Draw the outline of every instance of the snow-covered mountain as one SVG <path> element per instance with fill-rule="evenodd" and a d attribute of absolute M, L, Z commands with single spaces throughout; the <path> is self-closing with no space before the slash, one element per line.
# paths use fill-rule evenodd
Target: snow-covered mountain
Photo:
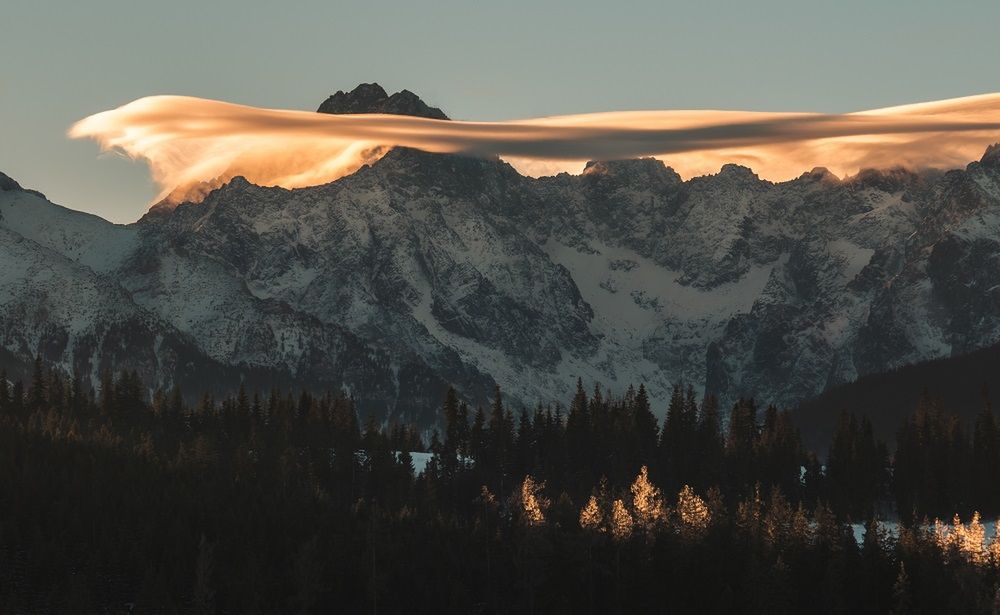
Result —
<path fill-rule="evenodd" d="M 743 393 L 788 406 L 834 385 L 924 359 L 963 353 L 1000 341 L 1000 147 L 994 146 L 976 163 L 949 173 L 874 169 L 842 180 L 819 168 L 782 184 L 763 181 L 747 168 L 727 164 L 718 174 L 686 180 L 653 159 L 592 162 L 581 175 L 528 179 L 503 162 L 396 149 L 374 164 L 330 184 L 295 190 L 255 186 L 239 177 L 209 194 L 203 202 L 156 209 L 134 225 L 122 227 L 54 205 L 3 176 L 0 182 L 0 342 L 10 363 L 40 353 L 52 363 L 93 376 L 100 366 L 137 367 L 152 387 L 179 384 L 193 394 L 213 373 L 222 387 L 246 377 L 263 384 L 347 389 L 380 416 L 431 425 L 444 388 L 452 382 L 471 400 L 483 401 L 498 382 L 512 399 L 529 404 L 566 398 L 578 376 L 619 390 L 643 381 L 662 406 L 671 385 L 682 380 L 730 399 Z M 376 85 L 328 98 L 319 111 L 412 113 L 447 119 L 407 91 L 390 97 Z"/>

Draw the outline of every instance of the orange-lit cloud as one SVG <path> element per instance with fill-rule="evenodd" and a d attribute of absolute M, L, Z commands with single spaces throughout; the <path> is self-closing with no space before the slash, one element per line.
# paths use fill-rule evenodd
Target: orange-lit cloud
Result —
<path fill-rule="evenodd" d="M 656 156 L 686 177 L 716 172 L 723 163 L 734 162 L 750 166 L 762 177 L 780 182 L 820 165 L 839 175 L 851 174 L 862 168 L 894 166 L 950 168 L 978 158 L 988 144 L 1000 140 L 1000 93 L 977 96 L 845 114 L 787 113 L 728 111 L 645 111 L 600 113 L 504 122 L 445 121 L 394 115 L 331 115 L 299 111 L 263 109 L 192 97 L 158 96 L 143 98 L 116 109 L 86 117 L 70 129 L 71 138 L 96 138 L 103 148 L 147 161 L 163 198 L 169 195 L 197 198 L 197 185 L 215 185 L 239 174 L 260 185 L 300 187 L 330 182 L 380 158 L 391 146 L 406 146 L 431 152 L 503 157 L 526 175 L 579 171 L 586 160 Z"/>

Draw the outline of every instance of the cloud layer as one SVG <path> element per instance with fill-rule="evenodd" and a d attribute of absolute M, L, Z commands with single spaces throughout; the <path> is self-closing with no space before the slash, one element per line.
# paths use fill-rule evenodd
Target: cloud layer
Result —
<path fill-rule="evenodd" d="M 190 97 L 152 96 L 82 119 L 69 130 L 72 138 L 95 138 L 104 150 L 114 150 L 147 162 L 164 199 L 198 198 L 200 190 L 241 174 L 254 183 L 292 188 L 327 183 L 378 159 L 393 146 L 407 146 L 431 152 L 503 157 L 527 176 L 580 170 L 586 160 L 656 156 L 686 177 L 716 172 L 725 163 L 734 162 L 750 166 L 762 177 L 777 181 L 790 179 L 816 166 L 824 166 L 840 176 L 868 167 L 950 168 L 978 158 L 987 145 L 1000 140 L 1000 93 L 977 96 L 845 114 L 672 110 L 598 113 L 504 122 L 445 121 L 394 115 L 331 115 L 299 111 L 264 109 Z"/>

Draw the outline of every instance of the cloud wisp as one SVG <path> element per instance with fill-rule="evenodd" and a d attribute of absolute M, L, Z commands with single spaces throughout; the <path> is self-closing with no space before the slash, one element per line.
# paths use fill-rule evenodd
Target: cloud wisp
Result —
<path fill-rule="evenodd" d="M 1000 93 L 976 96 L 844 114 L 788 113 L 699 110 L 610 112 L 503 122 L 448 121 L 380 114 L 332 115 L 300 111 L 265 109 L 191 97 L 151 96 L 80 120 L 69 131 L 71 138 L 95 138 L 102 147 L 147 162 L 161 191 L 156 199 L 198 199 L 199 191 L 240 174 L 256 184 L 295 188 L 330 182 L 378 159 L 393 146 L 405 146 L 430 152 L 502 157 L 527 176 L 580 170 L 586 160 L 655 156 L 686 177 L 716 172 L 726 162 L 749 165 L 762 177 L 777 181 L 790 179 L 818 165 L 842 176 L 869 167 L 951 168 L 979 157 L 986 146 L 1000 139 Z"/>

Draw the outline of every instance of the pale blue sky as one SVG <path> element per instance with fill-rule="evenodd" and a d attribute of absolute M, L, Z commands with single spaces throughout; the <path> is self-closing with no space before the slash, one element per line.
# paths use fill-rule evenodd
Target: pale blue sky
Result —
<path fill-rule="evenodd" d="M 94 142 L 66 140 L 65 129 L 78 118 L 152 94 L 185 94 L 260 106 L 314 110 L 330 92 L 377 80 L 391 92 L 406 87 L 455 118 L 493 120 L 582 112 L 632 109 L 703 108 L 840 112 L 1000 90 L 997 44 L 1000 4 L 997 0 L 893 0 L 711 2 L 540 2 L 521 0 L 485 3 L 381 0 L 377 2 L 119 1 L 58 2 L 7 0 L 0 14 L 0 170 L 62 204 L 122 222 L 136 220 L 155 193 L 144 164 L 103 156 Z"/>

